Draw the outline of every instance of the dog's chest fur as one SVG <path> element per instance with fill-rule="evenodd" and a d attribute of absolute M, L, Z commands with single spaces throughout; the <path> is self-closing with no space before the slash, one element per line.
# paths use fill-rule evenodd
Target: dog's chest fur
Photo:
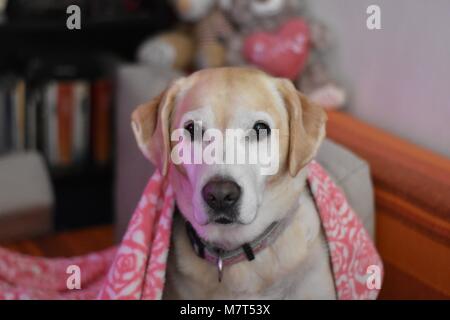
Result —
<path fill-rule="evenodd" d="M 301 205 L 295 214 L 291 222 L 273 244 L 258 253 L 254 261 L 244 261 L 224 267 L 223 282 L 218 282 L 218 272 L 216 266 L 196 256 L 187 237 L 182 219 L 177 217 L 174 222 L 172 247 L 168 263 L 167 285 L 164 294 L 164 298 L 171 299 L 335 299 L 335 291 L 333 278 L 330 267 L 328 252 L 321 229 L 319 218 L 311 198 L 305 193 L 300 200 Z"/>

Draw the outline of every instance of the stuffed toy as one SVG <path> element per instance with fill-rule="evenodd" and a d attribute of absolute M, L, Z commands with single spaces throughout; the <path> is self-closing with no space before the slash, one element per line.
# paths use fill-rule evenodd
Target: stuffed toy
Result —
<path fill-rule="evenodd" d="M 307 94 L 311 100 L 327 108 L 339 108 L 346 102 L 345 91 L 337 85 L 330 75 L 325 60 L 326 53 L 330 50 L 330 37 L 327 28 L 319 22 L 311 18 L 304 0 L 220 0 L 220 6 L 234 27 L 234 34 L 228 37 L 227 48 L 227 64 L 234 65 L 252 64 L 275 76 L 285 77 L 294 81 L 299 89 Z"/>
<path fill-rule="evenodd" d="M 225 60 L 225 50 L 224 43 L 231 34 L 231 27 L 222 12 L 217 5 L 217 0 L 172 0 L 171 2 L 182 23 L 174 30 L 162 33 L 145 41 L 140 47 L 137 54 L 138 60 L 142 62 L 182 70 L 224 66 Z"/>

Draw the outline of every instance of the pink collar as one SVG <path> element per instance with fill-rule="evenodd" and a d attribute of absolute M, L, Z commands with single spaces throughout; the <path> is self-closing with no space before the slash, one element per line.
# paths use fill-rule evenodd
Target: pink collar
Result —
<path fill-rule="evenodd" d="M 216 266 L 218 271 L 218 281 L 221 282 L 223 273 L 223 267 L 238 263 L 245 260 L 251 261 L 255 259 L 255 255 L 267 247 L 274 242 L 287 224 L 288 217 L 286 220 L 274 222 L 265 229 L 257 238 L 252 241 L 232 250 L 225 250 L 212 245 L 200 238 L 190 223 L 186 221 L 186 230 L 193 249 L 197 256 L 208 261 Z"/>

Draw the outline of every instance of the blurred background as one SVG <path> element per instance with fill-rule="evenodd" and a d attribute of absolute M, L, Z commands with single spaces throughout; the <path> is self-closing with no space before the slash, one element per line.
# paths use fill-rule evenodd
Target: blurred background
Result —
<path fill-rule="evenodd" d="M 98 224 L 112 223 L 114 214 L 113 196 L 114 176 L 115 106 L 114 99 L 115 95 L 114 74 L 121 65 L 134 60 L 136 48 L 148 36 L 171 26 L 175 21 L 170 6 L 163 1 L 23 1 L 6 1 L 0 26 L 0 151 L 6 162 L 10 156 L 9 165 L 3 164 L 10 181 L 1 173 L 1 190 L 10 189 L 5 205 L 0 204 L 0 210 L 20 211 L 28 205 L 51 208 L 51 214 L 44 218 L 42 213 L 34 219 L 27 215 L 27 223 L 33 225 L 30 230 L 31 234 L 52 231 L 58 231 Z M 78 4 L 81 10 L 81 30 L 68 30 L 66 26 L 66 8 L 71 4 Z M 7 232 L 9 238 L 15 233 L 27 235 L 19 218 L 14 229 Z M 23 175 L 22 186 L 18 180 L 18 173 Z M 40 180 L 49 178 L 49 185 Z"/>
<path fill-rule="evenodd" d="M 298 88 L 327 109 L 329 116 L 328 139 L 318 158 L 341 186 L 375 238 L 386 265 L 384 298 L 450 298 L 450 79 L 450 0 L 376 0 L 308 0 L 0 0 L 0 244 L 21 252 L 48 256 L 80 254 L 104 248 L 120 239 L 148 178 L 154 170 L 137 149 L 130 127 L 130 114 L 134 108 L 162 91 L 171 80 L 202 68 L 232 65 L 253 65 L 274 75 L 290 78 Z M 380 29 L 368 27 L 368 19 L 379 19 Z M 76 5 L 79 11 L 66 11 L 70 5 Z M 294 55 L 290 51 L 294 46 L 299 49 Z M 367 9 L 376 4 L 375 12 Z"/>

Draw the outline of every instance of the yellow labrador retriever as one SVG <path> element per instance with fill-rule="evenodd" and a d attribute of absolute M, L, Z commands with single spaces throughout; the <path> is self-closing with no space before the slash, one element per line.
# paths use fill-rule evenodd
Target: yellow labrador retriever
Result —
<path fill-rule="evenodd" d="M 328 255 L 319 217 L 312 198 L 306 186 L 307 165 L 314 156 L 325 134 L 326 113 L 319 107 L 310 103 L 306 97 L 296 90 L 289 80 L 272 77 L 258 70 L 247 68 L 220 68 L 203 70 L 176 81 L 165 91 L 149 103 L 139 106 L 132 115 L 132 127 L 141 151 L 168 177 L 176 196 L 177 213 L 174 219 L 172 246 L 170 251 L 165 298 L 173 299 L 335 299 L 335 290 Z M 247 144 L 257 145 L 270 138 L 271 133 L 277 131 L 276 156 L 278 167 L 274 174 L 260 175 L 260 164 L 200 163 L 173 163 L 173 149 L 179 143 L 207 145 L 202 135 L 210 128 L 225 134 L 228 129 L 238 129 Z M 181 141 L 172 139 L 172 135 L 179 128 L 188 135 Z M 194 133 L 200 131 L 200 142 Z"/>

